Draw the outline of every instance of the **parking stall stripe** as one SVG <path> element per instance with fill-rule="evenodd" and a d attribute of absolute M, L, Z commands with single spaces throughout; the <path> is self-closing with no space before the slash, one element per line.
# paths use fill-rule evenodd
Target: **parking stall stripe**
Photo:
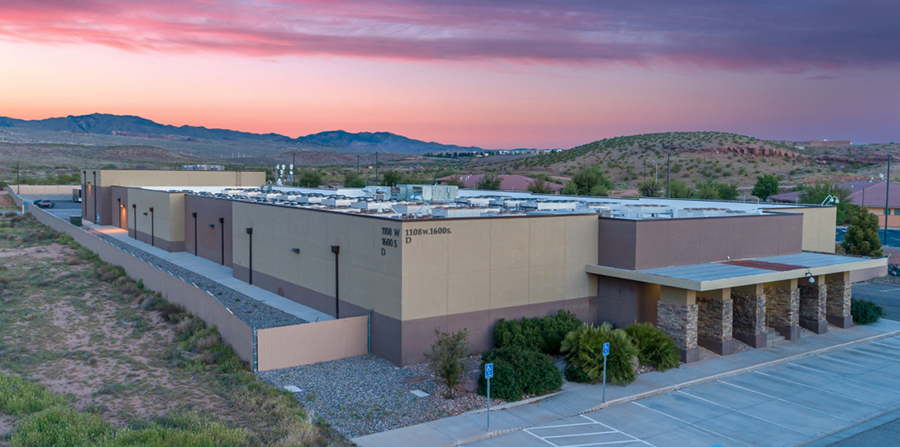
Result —
<path fill-rule="evenodd" d="M 650 410 L 686 424 L 692 427 L 712 434 L 731 441 L 738 443 L 747 447 L 754 447 L 750 445 L 740 441 L 708 429 L 694 424 L 661 411 L 648 407 L 637 402 L 631 402 L 634 404 L 646 409 Z"/>
<path fill-rule="evenodd" d="M 740 389 L 750 392 L 768 397 L 771 399 L 780 401 L 816 412 L 838 419 L 848 422 L 851 420 L 843 418 L 839 416 L 824 412 L 815 408 L 807 406 L 797 403 L 786 400 L 785 399 L 763 393 L 721 380 L 718 380 L 718 382 Z"/>
<path fill-rule="evenodd" d="M 792 383 L 801 386 L 808 388 L 837 396 L 843 399 L 857 401 L 857 402 L 878 407 L 878 408 L 887 409 L 887 407 L 883 407 L 876 404 L 861 400 L 821 388 L 815 387 L 810 385 L 771 375 L 758 371 L 752 371 L 755 373 L 765 376 L 770 377 Z"/>
<path fill-rule="evenodd" d="M 729 407 L 725 405 L 714 402 L 688 393 L 681 390 L 678 390 L 677 392 L 696 399 L 731 410 L 736 413 L 737 413 L 777 426 L 781 428 L 795 432 L 799 434 L 806 435 L 808 434 L 791 428 L 780 424 L 770 420 L 765 419 L 743 411 Z"/>
<path fill-rule="evenodd" d="M 856 352 L 862 354 L 880 358 L 896 362 L 900 361 L 897 357 L 890 357 L 877 354 L 857 349 L 849 349 L 849 351 Z"/>
<path fill-rule="evenodd" d="M 654 445 L 648 442 L 629 434 L 605 424 L 598 421 L 590 417 L 585 415 L 580 415 L 583 417 L 594 422 L 595 423 L 612 430 L 614 430 L 623 435 L 631 438 L 642 443 L 647 445 L 651 447 L 655 447 Z"/>

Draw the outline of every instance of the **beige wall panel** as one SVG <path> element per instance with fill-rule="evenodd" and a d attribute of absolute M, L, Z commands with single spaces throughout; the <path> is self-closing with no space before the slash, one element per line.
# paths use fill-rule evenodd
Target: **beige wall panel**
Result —
<path fill-rule="evenodd" d="M 827 207 L 802 207 L 785 209 L 785 208 L 772 209 L 768 210 L 773 212 L 794 213 L 803 214 L 803 225 L 802 248 L 805 251 L 813 251 L 831 253 L 835 252 L 836 207 L 831 206 Z"/>
<path fill-rule="evenodd" d="M 450 274 L 448 288 L 448 310 L 449 314 L 454 314 L 487 310 L 490 305 L 490 272 L 486 270 L 475 272 Z"/>
<path fill-rule="evenodd" d="M 259 330 L 257 334 L 258 356 L 258 370 L 263 371 L 312 364 L 366 354 L 368 346 L 367 334 L 368 316 L 356 317 Z"/>
<path fill-rule="evenodd" d="M 453 230 L 452 224 L 447 226 L 448 222 L 430 221 L 426 223 L 403 223 L 403 233 L 399 241 L 403 244 L 403 278 L 423 276 L 446 275 L 448 271 L 449 235 L 443 234 L 429 234 L 410 236 L 407 240 L 405 234 L 409 231 L 428 231 L 437 228 L 451 228 L 451 235 Z"/>
<path fill-rule="evenodd" d="M 452 232 L 449 238 L 448 246 L 449 252 L 449 274 L 467 272 L 487 272 L 490 268 L 491 251 L 490 222 L 483 219 L 473 219 L 448 222 Z"/>
<path fill-rule="evenodd" d="M 422 276 L 403 279 L 403 299 L 402 320 L 408 320 L 447 315 L 448 309 L 448 275 L 436 275 L 434 276 Z"/>
<path fill-rule="evenodd" d="M 557 218 L 535 218 L 529 219 L 529 266 L 545 266 L 560 265 L 565 262 L 566 245 L 566 218 Z"/>
<path fill-rule="evenodd" d="M 260 171 L 179 171 L 149 170 L 98 170 L 98 183 L 102 186 L 189 186 L 260 186 L 265 184 L 265 173 Z"/>
<path fill-rule="evenodd" d="M 335 296 L 334 254 L 330 251 L 332 245 L 340 245 L 340 268 L 341 300 L 397 319 L 401 317 L 401 299 L 403 288 L 400 280 L 401 250 L 400 245 L 402 238 L 393 236 L 401 230 L 399 222 L 352 215 L 241 202 L 234 202 L 233 210 L 234 264 L 249 267 L 247 226 L 254 228 L 253 241 L 253 266 L 255 270 L 328 296 Z M 397 247 L 382 242 L 386 238 L 396 241 Z M 392 236 L 383 235 L 383 228 L 389 229 Z M 295 247 L 301 249 L 298 255 L 290 250 Z"/>
<path fill-rule="evenodd" d="M 597 275 L 587 274 L 583 266 L 581 272 L 576 268 L 576 264 L 567 264 L 565 272 L 565 281 L 564 285 L 565 289 L 565 299 L 573 299 L 591 296 L 596 296 L 598 291 L 597 287 Z"/>
<path fill-rule="evenodd" d="M 152 230 L 155 236 L 171 242 L 184 241 L 184 204 L 183 193 L 170 193 L 162 191 L 155 191 L 136 188 L 130 188 L 128 193 L 129 197 L 129 206 L 137 204 L 137 221 L 138 231 L 147 234 L 151 234 L 151 216 L 152 220 Z M 133 211 L 129 209 L 128 229 L 134 229 L 134 218 Z M 153 216 L 149 212 L 150 207 L 154 208 Z M 171 209 L 174 203 L 176 209 Z"/>
<path fill-rule="evenodd" d="M 399 298 L 402 293 L 402 286 L 398 278 L 389 275 L 374 273 L 369 270 L 355 266 L 341 263 L 341 282 L 340 297 L 341 301 L 350 303 L 366 309 L 371 309 L 380 314 L 400 319 L 402 310 Z M 360 281 L 356 278 L 367 278 L 367 281 Z"/>
<path fill-rule="evenodd" d="M 564 243 L 566 250 L 566 263 L 587 263 L 596 264 L 598 259 L 597 249 L 598 243 L 599 220 L 597 216 L 574 216 L 565 218 L 565 228 L 566 238 Z"/>
<path fill-rule="evenodd" d="M 528 303 L 532 304 L 545 302 L 560 301 L 565 299 L 565 265 L 561 264 L 556 265 L 529 267 L 529 298 Z"/>
<path fill-rule="evenodd" d="M 530 237 L 529 224 L 530 218 L 499 218 L 486 220 L 490 223 L 491 249 L 490 266 L 491 270 L 521 268 L 527 268 L 529 264 L 529 241 Z"/>
<path fill-rule="evenodd" d="M 529 269 L 526 267 L 512 269 L 492 270 L 490 273 L 490 308 L 493 309 L 516 306 L 529 303 Z"/>

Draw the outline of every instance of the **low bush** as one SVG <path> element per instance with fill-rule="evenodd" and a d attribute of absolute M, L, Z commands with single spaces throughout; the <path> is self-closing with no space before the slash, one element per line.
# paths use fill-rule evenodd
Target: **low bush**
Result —
<path fill-rule="evenodd" d="M 883 308 L 871 301 L 863 300 L 851 299 L 851 313 L 854 323 L 858 325 L 866 325 L 874 323 L 884 316 L 884 312 Z"/>
<path fill-rule="evenodd" d="M 510 320 L 500 319 L 494 329 L 495 348 L 501 348 L 514 346 L 541 352 L 551 355 L 559 355 L 561 342 L 569 332 L 577 329 L 582 323 L 574 314 L 566 310 L 559 310 L 556 315 L 517 320 Z"/>
<path fill-rule="evenodd" d="M 565 370 L 566 378 L 571 381 L 596 383 L 601 380 L 603 369 L 603 343 L 610 342 L 610 353 L 607 359 L 607 380 L 611 382 L 626 385 L 634 381 L 636 377 L 636 360 L 639 354 L 638 348 L 634 344 L 630 336 L 623 329 L 615 329 L 610 323 L 604 323 L 599 327 L 585 323 L 578 329 L 569 333 L 562 343 L 561 350 L 565 355 L 567 364 Z"/>
<path fill-rule="evenodd" d="M 639 351 L 638 355 L 639 363 L 644 366 L 653 366 L 659 371 L 663 371 L 674 368 L 680 367 L 680 353 L 677 348 L 673 339 L 660 329 L 648 323 L 636 323 L 625 328 L 625 332 L 631 337 L 633 342 Z"/>
<path fill-rule="evenodd" d="M 33 414 L 21 420 L 13 433 L 11 440 L 12 445 L 19 447 L 75 447 L 101 445 L 108 443 L 114 432 L 113 427 L 96 415 L 89 413 L 81 413 L 71 407 L 63 406 L 55 406 Z"/>
<path fill-rule="evenodd" d="M 38 412 L 57 405 L 63 405 L 67 402 L 63 397 L 50 392 L 41 384 L 27 381 L 17 376 L 0 375 L 0 411 L 11 415 L 22 416 Z"/>
<path fill-rule="evenodd" d="M 562 385 L 562 375 L 556 366 L 551 356 L 535 351 L 515 346 L 508 346 L 485 353 L 482 357 L 482 372 L 486 363 L 493 363 L 494 375 L 491 381 L 491 396 L 509 401 L 519 400 L 525 395 L 542 395 L 559 389 Z M 479 380 L 478 394 L 486 395 L 486 380 L 483 373 Z"/>
<path fill-rule="evenodd" d="M 448 397 L 453 398 L 453 388 L 460 383 L 466 374 L 465 358 L 468 354 L 468 331 L 464 329 L 454 333 L 445 333 L 435 328 L 436 341 L 431 347 L 431 352 L 424 355 L 433 373 L 441 378 L 448 387 Z"/>

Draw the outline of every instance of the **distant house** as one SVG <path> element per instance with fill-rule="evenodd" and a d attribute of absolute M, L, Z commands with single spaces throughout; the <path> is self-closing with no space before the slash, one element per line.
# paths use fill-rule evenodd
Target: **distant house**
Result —
<path fill-rule="evenodd" d="M 532 178 L 520 175 L 499 175 L 501 182 L 500 190 L 509 191 L 527 191 L 534 181 Z M 476 174 L 474 175 L 455 175 L 442 177 L 437 179 L 438 183 L 445 184 L 449 181 L 455 178 L 459 180 L 463 188 L 470 189 L 475 189 L 478 183 L 484 178 L 484 174 Z M 557 194 L 562 190 L 564 186 L 560 184 L 552 182 L 546 182 L 552 193 Z"/>
<path fill-rule="evenodd" d="M 880 225 L 884 226 L 886 195 L 888 200 L 888 227 L 900 227 L 900 184 L 891 183 L 888 196 L 887 182 L 879 182 L 864 180 L 839 183 L 837 187 L 851 191 L 848 200 L 853 204 L 864 207 L 879 217 Z M 799 203 L 801 191 L 792 191 L 769 197 L 773 202 L 786 203 Z"/>

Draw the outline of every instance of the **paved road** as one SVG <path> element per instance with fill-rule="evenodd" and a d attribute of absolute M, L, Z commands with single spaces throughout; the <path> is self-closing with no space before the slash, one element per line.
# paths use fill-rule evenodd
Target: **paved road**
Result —
<path fill-rule="evenodd" d="M 900 285 L 892 285 L 865 283 L 857 283 L 853 285 L 853 297 L 857 299 L 863 299 L 872 301 L 884 308 L 886 313 L 886 318 L 894 320 L 900 321 Z"/>
<path fill-rule="evenodd" d="M 798 446 L 900 408 L 900 337 L 896 336 L 852 346 L 690 387 L 484 440 L 473 444 L 480 447 L 581 447 L 594 446 L 711 447 Z M 872 434 L 879 437 L 865 446 L 899 445 L 884 431 Z M 893 440 L 891 444 L 879 444 L 884 435 Z"/>
<path fill-rule="evenodd" d="M 888 229 L 887 236 L 887 240 L 885 245 L 892 247 L 900 247 L 900 229 Z M 836 228 L 836 242 L 840 243 L 844 240 L 844 236 L 847 230 L 846 228 Z M 878 232 L 878 236 L 880 240 L 884 241 L 884 230 L 880 229 Z"/>

